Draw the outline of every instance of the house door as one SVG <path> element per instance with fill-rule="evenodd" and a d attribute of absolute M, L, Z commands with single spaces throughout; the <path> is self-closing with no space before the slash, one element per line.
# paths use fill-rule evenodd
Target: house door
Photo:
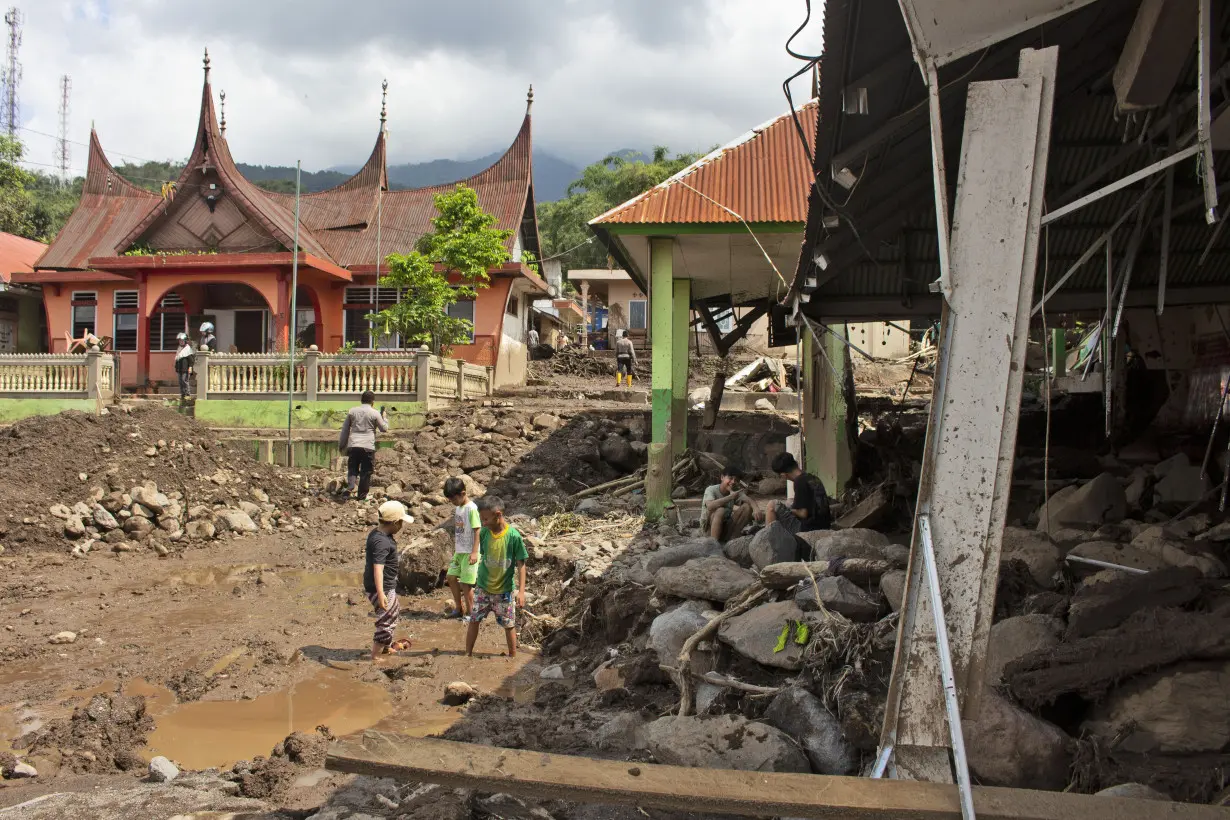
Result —
<path fill-rule="evenodd" d="M 264 352 L 265 342 L 265 312 L 253 310 L 235 311 L 234 343 L 238 353 L 259 353 Z"/>

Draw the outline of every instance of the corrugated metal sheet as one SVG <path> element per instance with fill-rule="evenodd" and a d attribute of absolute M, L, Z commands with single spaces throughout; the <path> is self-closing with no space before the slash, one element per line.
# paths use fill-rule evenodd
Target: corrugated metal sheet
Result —
<path fill-rule="evenodd" d="M 386 191 L 381 202 L 381 188 L 387 188 L 386 135 L 381 131 L 368 161 L 354 176 L 334 188 L 301 197 L 299 242 L 302 250 L 343 267 L 374 264 L 378 255 L 411 250 L 422 235 L 432 230 L 431 220 L 436 214 L 433 195 L 452 189 L 457 183 L 400 191 Z M 81 202 L 37 266 L 41 268 L 87 269 L 89 258 L 112 256 L 136 243 L 156 225 L 163 212 L 161 197 L 123 180 L 108 162 L 96 137 L 92 133 L 89 168 Z M 265 191 L 241 175 L 217 126 L 209 81 L 204 86 L 196 144 L 177 184 L 182 193 L 200 185 L 192 181 L 204 164 L 210 166 L 250 220 L 289 249 L 294 240 L 294 196 Z M 527 205 L 532 181 L 532 126 L 528 111 L 510 148 L 495 164 L 478 174 L 459 182 L 475 189 L 481 206 L 496 217 L 497 227 L 514 232 L 508 243 L 510 251 Z"/>
<path fill-rule="evenodd" d="M 590 224 L 635 224 L 738 223 L 738 219 L 721 206 L 731 209 L 748 222 L 803 223 L 807 217 L 807 199 L 813 177 L 811 168 L 791 116 L 787 113 L 749 132 L 733 142 L 705 156 L 670 179 L 595 219 Z M 819 103 L 814 100 L 799 108 L 798 117 L 809 143 L 809 149 L 813 151 Z"/>
<path fill-rule="evenodd" d="M 45 251 L 47 247 L 44 243 L 0 231 L 0 279 L 5 283 L 10 282 L 12 273 L 30 273 L 33 269 L 33 265 Z"/>

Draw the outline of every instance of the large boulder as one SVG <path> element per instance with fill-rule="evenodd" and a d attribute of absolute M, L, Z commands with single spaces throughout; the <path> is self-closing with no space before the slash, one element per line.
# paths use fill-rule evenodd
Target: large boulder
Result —
<path fill-rule="evenodd" d="M 622 472 L 629 473 L 635 470 L 641 465 L 629 441 L 625 438 L 616 434 L 610 434 L 599 444 L 599 452 L 603 461 Z"/>
<path fill-rule="evenodd" d="M 1143 550 L 1114 542 L 1094 541 L 1076 546 L 1069 551 L 1068 556 L 1090 559 L 1135 569 L 1150 571 L 1164 568 L 1168 565 L 1163 559 Z"/>
<path fill-rule="evenodd" d="M 1210 478 L 1206 475 L 1202 475 L 1201 466 L 1191 464 L 1185 453 L 1179 453 L 1159 463 L 1154 469 L 1154 474 L 1157 480 L 1153 487 L 1155 504 L 1172 509 L 1186 506 L 1199 500 L 1208 492 L 1211 486 Z"/>
<path fill-rule="evenodd" d="M 844 738 L 840 721 L 826 709 L 820 699 L 802 687 L 792 686 L 776 695 L 761 719 L 796 739 L 806 752 L 815 773 L 829 775 L 844 775 L 853 773 L 858 763 L 858 756 L 855 750 Z"/>
<path fill-rule="evenodd" d="M 1067 487 L 1052 495 L 1048 502 L 1043 504 L 1038 513 L 1039 523 L 1037 529 L 1041 531 L 1053 531 L 1068 527 L 1095 529 L 1105 523 L 1116 523 L 1124 519 L 1127 513 L 1127 502 L 1125 493 L 1117 478 L 1109 473 L 1103 473 L 1079 487 Z"/>
<path fill-rule="evenodd" d="M 1230 700 L 1226 696 L 1230 689 L 1230 664 L 1223 663 L 1213 667 L 1185 664 L 1127 682 L 1114 689 L 1096 709 L 1086 727 L 1092 734 L 1103 739 L 1119 738 L 1119 750 L 1142 754 L 1183 754 L 1220 751 L 1230 743 Z"/>
<path fill-rule="evenodd" d="M 1064 629 L 1064 624 L 1060 619 L 1040 614 L 1031 614 L 1006 619 L 995 624 L 991 627 L 986 662 L 985 679 L 986 685 L 997 686 L 1001 683 L 1004 667 L 1010 662 L 1032 652 L 1053 648 L 1060 642 Z"/>
<path fill-rule="evenodd" d="M 710 556 L 691 560 L 680 566 L 663 568 L 656 576 L 656 587 L 659 592 L 671 596 L 724 603 L 737 595 L 757 580 L 755 573 L 722 556 Z"/>
<path fill-rule="evenodd" d="M 651 602 L 654 598 L 653 589 L 633 584 L 627 584 L 614 587 L 604 595 L 601 604 L 602 617 L 601 621 L 607 642 L 613 645 L 618 645 L 643 629 L 640 625 L 650 622 L 655 612 L 661 608 L 651 609 Z"/>
<path fill-rule="evenodd" d="M 452 533 L 442 530 L 434 530 L 412 539 L 399 549 L 399 562 L 398 567 L 399 589 L 410 591 L 428 591 L 437 587 L 442 569 L 447 566 L 454 552 L 454 541 Z"/>
<path fill-rule="evenodd" d="M 1131 547 L 1151 555 L 1172 566 L 1192 567 L 1200 571 L 1206 578 L 1219 578 L 1226 576 L 1226 565 L 1215 557 L 1201 551 L 1187 549 L 1183 540 L 1172 537 L 1163 526 L 1151 526 L 1139 533 L 1131 542 Z"/>
<path fill-rule="evenodd" d="M 808 579 L 797 591 L 794 599 L 797 606 L 805 612 L 819 611 L 821 603 L 825 609 L 835 612 L 855 621 L 871 622 L 877 619 L 880 607 L 879 600 L 843 576 L 827 576 L 818 579 L 815 587 Z"/>
<path fill-rule="evenodd" d="M 800 540 L 780 523 L 774 521 L 756 533 L 749 546 L 749 554 L 755 567 L 762 568 L 771 564 L 800 560 Z"/>
<path fill-rule="evenodd" d="M 678 566 L 696 558 L 723 554 L 722 545 L 714 538 L 694 538 L 677 542 L 661 548 L 654 552 L 648 554 L 643 561 L 644 569 L 654 576 L 663 568 Z"/>
<path fill-rule="evenodd" d="M 774 727 L 738 716 L 729 714 L 717 716 L 662 717 L 647 726 L 648 748 L 658 761 L 665 764 L 690 767 L 770 772 L 810 772 L 809 760 L 789 737 Z"/>
<path fill-rule="evenodd" d="M 813 561 L 830 561 L 837 558 L 859 558 L 888 560 L 903 568 L 908 558 L 908 549 L 892 544 L 884 534 L 872 529 L 848 529 L 844 530 L 819 530 L 801 533 L 798 537 L 810 546 Z"/>
<path fill-rule="evenodd" d="M 249 533 L 257 532 L 258 528 L 249 515 L 241 510 L 237 509 L 225 509 L 218 512 L 214 522 L 216 530 L 220 532 Z"/>
<path fill-rule="evenodd" d="M 797 643 L 795 639 L 796 630 L 793 625 L 804 620 L 805 614 L 792 600 L 775 603 L 763 604 L 722 623 L 718 632 L 719 640 L 741 655 L 764 665 L 794 671 L 801 669 L 804 646 Z M 783 630 L 788 630 L 787 639 L 784 646 L 779 652 L 776 648 Z"/>
<path fill-rule="evenodd" d="M 1007 527 L 1003 535 L 1001 553 L 1001 562 L 1016 560 L 1023 562 L 1028 568 L 1031 576 L 1036 583 L 1044 588 L 1050 589 L 1054 587 L 1062 558 L 1062 551 L 1048 538 L 1040 533 L 1021 528 Z"/>
<path fill-rule="evenodd" d="M 754 536 L 741 536 L 727 541 L 723 548 L 723 552 L 726 557 L 745 568 L 750 568 L 754 566 L 754 562 L 751 556 L 750 549 Z"/>
<path fill-rule="evenodd" d="M 101 506 L 94 507 L 92 518 L 95 525 L 100 530 L 105 532 L 117 529 L 119 524 L 113 514 Z"/>
<path fill-rule="evenodd" d="M 655 618 L 650 626 L 646 648 L 655 652 L 660 662 L 670 665 L 674 664 L 684 643 L 693 635 L 719 614 L 702 601 L 689 601 L 681 605 L 665 612 Z"/>
<path fill-rule="evenodd" d="M 963 720 L 962 728 L 970 771 L 983 783 L 989 785 L 1056 791 L 1064 788 L 1068 782 L 1068 772 L 1072 756 L 1072 741 L 1061 729 L 1022 710 L 987 687 L 983 693 L 981 709 L 975 720 Z"/>
<path fill-rule="evenodd" d="M 893 570 L 883 575 L 880 580 L 879 588 L 881 593 L 894 612 L 900 611 L 903 601 L 907 577 L 905 570 Z"/>

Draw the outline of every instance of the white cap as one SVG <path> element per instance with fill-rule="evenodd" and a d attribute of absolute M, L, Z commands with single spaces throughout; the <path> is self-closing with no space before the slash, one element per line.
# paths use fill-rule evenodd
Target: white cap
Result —
<path fill-rule="evenodd" d="M 393 500 L 385 502 L 379 506 L 378 511 L 379 518 L 382 523 L 390 523 L 400 521 L 406 523 L 414 523 L 413 517 L 407 514 L 406 507 L 400 502 Z"/>

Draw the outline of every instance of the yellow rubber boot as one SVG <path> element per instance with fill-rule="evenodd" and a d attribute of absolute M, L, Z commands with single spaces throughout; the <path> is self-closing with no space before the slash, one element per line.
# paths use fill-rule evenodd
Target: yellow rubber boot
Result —
<path fill-rule="evenodd" d="M 622 374 L 618 373 L 616 375 L 616 381 L 617 387 L 622 386 Z"/>

